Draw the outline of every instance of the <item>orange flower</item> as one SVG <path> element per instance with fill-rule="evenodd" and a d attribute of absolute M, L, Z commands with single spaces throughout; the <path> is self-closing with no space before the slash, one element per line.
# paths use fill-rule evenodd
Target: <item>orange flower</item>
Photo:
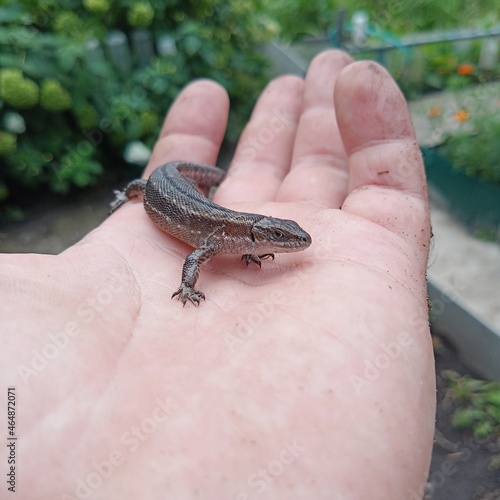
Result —
<path fill-rule="evenodd" d="M 439 116 L 442 114 L 442 110 L 441 107 L 437 106 L 430 107 L 427 111 L 428 116 L 433 117 Z"/>
<path fill-rule="evenodd" d="M 470 114 L 467 110 L 463 109 L 460 109 L 454 113 L 454 120 L 458 122 L 462 122 L 466 121 L 470 118 Z"/>
<path fill-rule="evenodd" d="M 474 67 L 472 64 L 468 63 L 463 63 L 458 66 L 456 72 L 460 75 L 470 75 L 474 73 Z"/>

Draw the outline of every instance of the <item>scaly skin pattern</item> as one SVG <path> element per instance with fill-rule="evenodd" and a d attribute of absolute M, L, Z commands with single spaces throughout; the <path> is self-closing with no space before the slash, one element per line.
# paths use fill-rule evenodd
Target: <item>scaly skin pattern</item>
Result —
<path fill-rule="evenodd" d="M 219 168 L 182 161 L 168 163 L 156 169 L 147 180 L 134 180 L 121 192 L 117 192 L 116 200 L 111 205 L 112 212 L 130 199 L 142 195 L 145 210 L 158 227 L 196 249 L 186 257 L 183 267 L 181 284 L 172 297 L 177 296 L 185 306 L 187 299 L 197 306 L 205 296 L 202 292 L 194 288 L 199 275 L 201 265 L 216 254 L 241 254 L 247 265 L 252 261 L 261 267 L 261 259 L 270 257 L 274 258 L 274 253 L 302 251 L 311 245 L 311 237 L 296 222 L 257 214 L 233 211 L 215 204 L 201 193 L 196 186 L 207 187 L 220 185 L 225 176 L 225 172 Z"/>

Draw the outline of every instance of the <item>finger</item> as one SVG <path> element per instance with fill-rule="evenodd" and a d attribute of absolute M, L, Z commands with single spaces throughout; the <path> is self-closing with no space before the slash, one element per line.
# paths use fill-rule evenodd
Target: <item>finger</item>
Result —
<path fill-rule="evenodd" d="M 295 140 L 291 170 L 280 189 L 279 199 L 284 201 L 302 199 L 306 199 L 323 206 L 339 208 L 345 197 L 347 186 L 346 154 L 339 133 L 333 103 L 333 91 L 336 79 L 342 69 L 353 61 L 348 55 L 340 51 L 330 50 L 319 55 L 311 62 L 306 78 L 302 109 Z"/>
<path fill-rule="evenodd" d="M 183 89 L 172 105 L 166 116 L 160 135 L 147 167 L 144 172 L 143 177 L 148 178 L 155 168 L 169 161 L 182 160 L 211 164 L 215 164 L 226 127 L 229 105 L 229 100 L 226 92 L 220 85 L 208 80 L 201 80 L 190 84 Z M 146 215 L 141 203 L 127 203 L 124 207 L 117 211 L 104 224 L 116 225 L 120 224 L 128 228 L 133 220 L 139 223 L 142 230 L 148 230 L 149 224 L 143 225 Z"/>
<path fill-rule="evenodd" d="M 251 117 L 240 139 L 226 180 L 219 189 L 216 197 L 217 201 L 223 204 L 239 201 L 261 201 L 274 200 L 277 191 L 290 166 L 291 154 L 302 98 L 303 80 L 292 75 L 278 78 L 270 83 L 262 93 L 255 107 Z"/>
<path fill-rule="evenodd" d="M 215 165 L 216 161 L 226 128 L 229 109 L 229 101 L 226 91 L 218 84 L 209 80 L 199 80 L 186 86 L 175 100 L 167 114 L 158 140 L 144 174 L 147 179 L 155 168 L 169 161 L 182 160 Z"/>
<path fill-rule="evenodd" d="M 429 226 L 425 176 L 420 151 L 414 133 L 409 112 L 404 98 L 397 86 L 385 69 L 373 62 L 359 62 L 348 66 L 339 76 L 335 89 L 335 104 L 339 128 L 348 157 L 349 169 L 349 192 L 342 209 L 370 220 L 409 237 L 422 235 L 423 241 L 427 238 Z"/>

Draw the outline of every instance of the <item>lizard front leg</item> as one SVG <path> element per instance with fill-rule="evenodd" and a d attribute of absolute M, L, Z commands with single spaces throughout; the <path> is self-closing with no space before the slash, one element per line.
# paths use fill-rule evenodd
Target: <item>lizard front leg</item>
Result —
<path fill-rule="evenodd" d="M 203 292 L 193 289 L 198 278 L 201 266 L 205 262 L 218 253 L 217 247 L 210 245 L 195 250 L 191 253 L 187 255 L 183 265 L 181 284 L 177 291 L 173 293 L 172 298 L 178 295 L 184 307 L 188 298 L 194 305 L 199 305 L 200 299 L 205 299 Z"/>
<path fill-rule="evenodd" d="M 260 267 L 261 267 L 261 260 L 269 258 L 272 258 L 274 261 L 274 254 L 270 253 L 267 254 L 259 255 L 250 254 L 246 254 L 242 255 L 241 260 L 245 260 L 247 267 L 252 261 Z"/>

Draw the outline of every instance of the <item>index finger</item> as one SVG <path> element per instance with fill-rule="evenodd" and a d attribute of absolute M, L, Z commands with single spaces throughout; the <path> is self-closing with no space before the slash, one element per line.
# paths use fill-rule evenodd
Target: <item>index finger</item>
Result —
<path fill-rule="evenodd" d="M 175 100 L 167 114 L 158 140 L 144 174 L 146 178 L 159 166 L 170 161 L 182 160 L 215 165 L 226 127 L 229 108 L 229 99 L 226 91 L 218 84 L 209 80 L 198 80 L 186 86 Z"/>

